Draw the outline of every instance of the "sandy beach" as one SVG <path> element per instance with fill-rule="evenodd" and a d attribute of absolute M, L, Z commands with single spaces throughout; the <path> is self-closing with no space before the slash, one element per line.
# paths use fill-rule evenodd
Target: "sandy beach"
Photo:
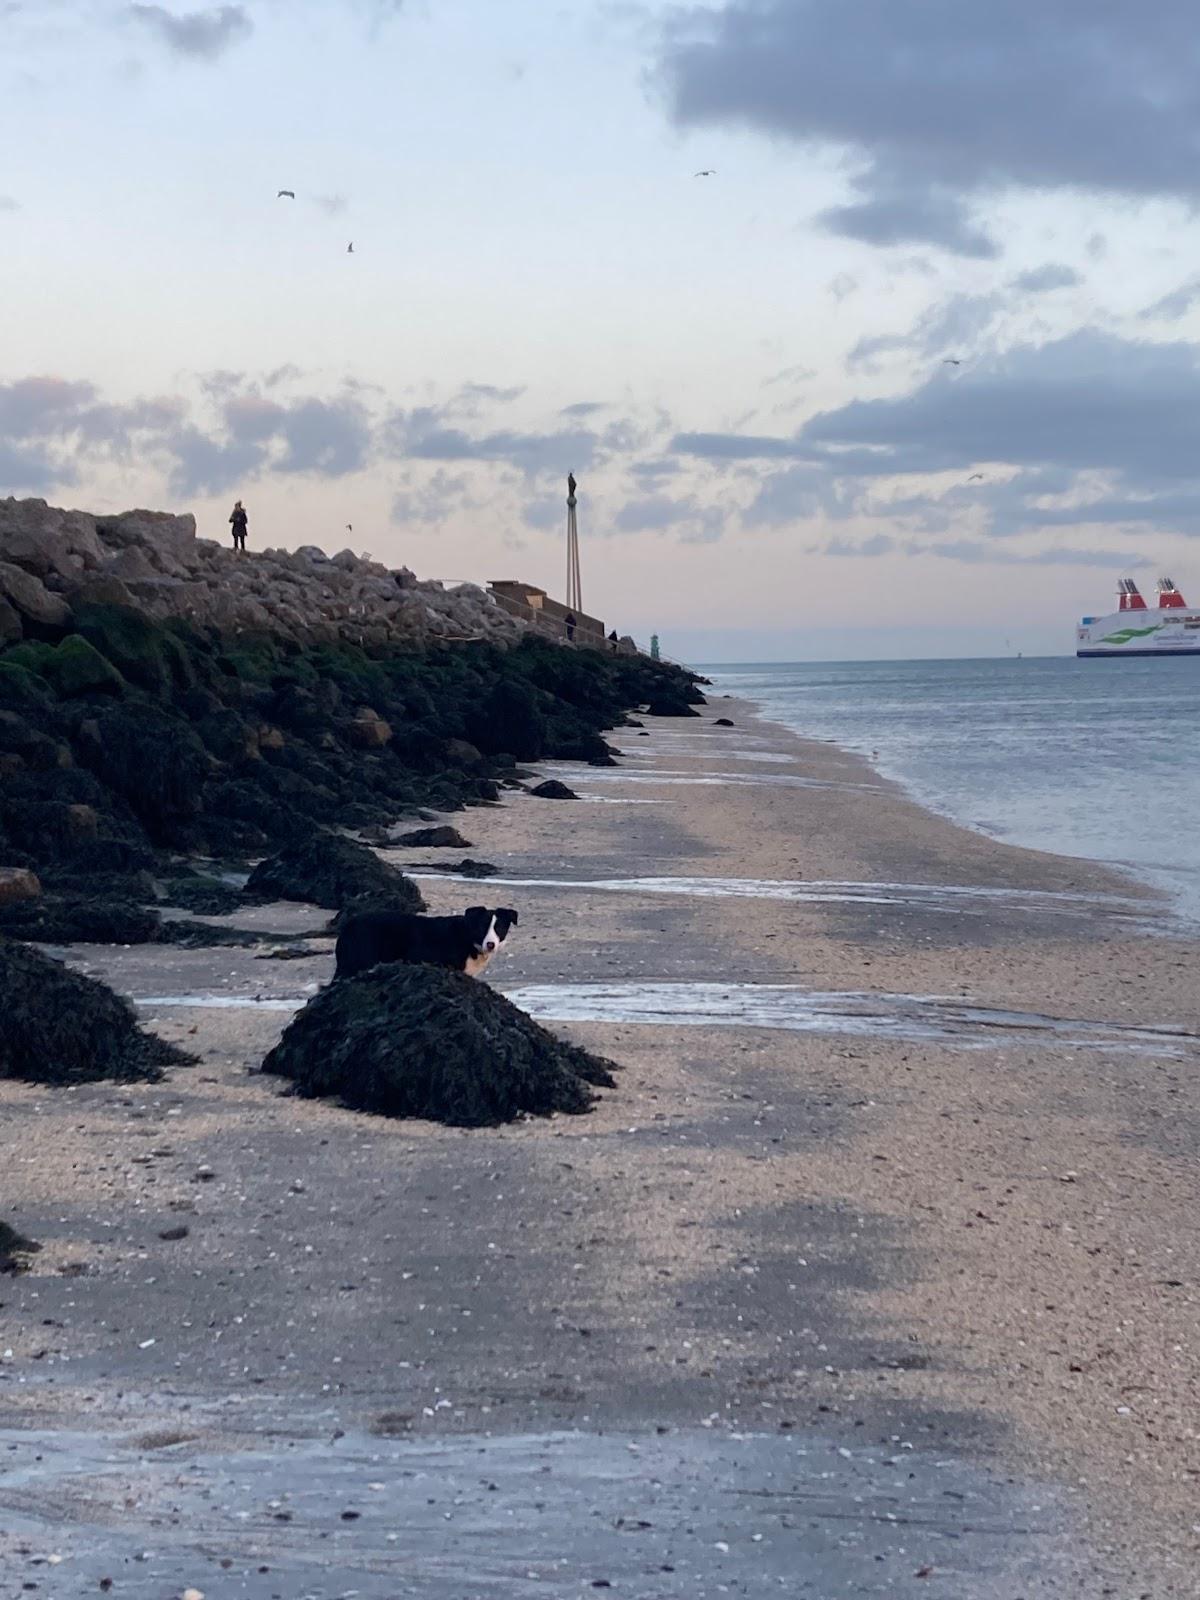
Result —
<path fill-rule="evenodd" d="M 67 958 L 136 998 L 153 1027 L 201 1057 L 157 1086 L 60 1091 L 0 1083 L 6 1217 L 44 1244 L 29 1275 L 0 1281 L 0 1556 L 18 1591 L 67 1598 L 111 1578 L 113 1595 L 158 1600 L 190 1586 L 214 1596 L 566 1596 L 605 1586 L 632 1597 L 717 1595 L 1184 1596 L 1200 1595 L 1200 1242 L 1196 1218 L 1200 941 L 1164 901 L 1100 865 L 1010 848 L 924 811 L 856 757 L 760 720 L 747 704 L 715 697 L 700 717 L 620 730 L 620 768 L 546 767 L 580 793 L 575 803 L 516 794 L 453 819 L 500 876 L 486 884 L 422 877 L 433 911 L 481 902 L 518 907 L 521 926 L 488 979 L 539 1018 L 620 1063 L 618 1084 L 590 1115 L 466 1133 L 287 1098 L 255 1070 L 299 1003 L 331 974 L 331 942 L 285 962 L 262 950 L 74 947 Z M 292 905 L 238 913 L 232 922 L 281 934 L 319 929 L 328 913 Z M 431 853 L 388 851 L 406 869 Z"/>

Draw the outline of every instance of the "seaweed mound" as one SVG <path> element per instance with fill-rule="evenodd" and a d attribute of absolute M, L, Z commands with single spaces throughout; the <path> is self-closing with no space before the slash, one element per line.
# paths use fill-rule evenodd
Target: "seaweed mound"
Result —
<path fill-rule="evenodd" d="M 467 857 L 456 863 L 438 862 L 419 863 L 415 866 L 414 870 L 443 872 L 470 879 L 483 879 L 499 875 L 500 868 L 494 864 Z"/>
<path fill-rule="evenodd" d="M 560 780 L 550 779 L 539 784 L 530 791 L 533 795 L 544 798 L 567 800 L 578 800 L 578 795 Z"/>
<path fill-rule="evenodd" d="M 415 884 L 402 873 L 384 862 L 367 846 L 328 832 L 318 832 L 259 863 L 246 885 L 246 897 L 262 900 L 284 900 L 311 903 L 334 910 L 375 905 L 403 912 L 421 912 L 426 906 Z"/>
<path fill-rule="evenodd" d="M 109 944 L 138 944 L 157 941 L 161 932 L 161 919 L 156 911 L 126 899 L 107 900 L 68 895 L 47 895 L 43 899 L 0 906 L 0 937 L 54 944 L 86 943 Z"/>
<path fill-rule="evenodd" d="M 102 983 L 78 973 L 26 945 L 0 940 L 0 988 L 4 1009 L 0 1038 L 0 1077 L 53 1085 L 77 1084 L 107 1079 L 123 1082 L 160 1080 L 165 1066 L 192 1063 L 195 1058 L 140 1028 L 133 1006 Z"/>
<path fill-rule="evenodd" d="M 399 847 L 449 848 L 471 848 L 471 843 L 452 827 L 444 825 L 414 830 L 398 837 L 395 842 Z"/>
<path fill-rule="evenodd" d="M 489 986 L 446 968 L 390 963 L 325 988 L 305 1006 L 264 1061 L 262 1071 L 289 1078 L 302 1096 L 334 1098 L 351 1109 L 467 1127 L 491 1126 L 527 1115 L 586 1112 L 594 1102 L 593 1085 L 612 1086 L 611 1064 L 551 1034 Z"/>
<path fill-rule="evenodd" d="M 28 1270 L 30 1264 L 29 1257 L 38 1252 L 42 1246 L 21 1235 L 9 1225 L 0 1220 L 0 1274 L 17 1274 Z"/>

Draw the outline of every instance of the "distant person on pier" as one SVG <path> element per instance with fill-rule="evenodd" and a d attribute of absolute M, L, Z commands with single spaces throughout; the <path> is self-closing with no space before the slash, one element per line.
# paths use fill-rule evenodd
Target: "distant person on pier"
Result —
<path fill-rule="evenodd" d="M 247 514 L 240 499 L 236 501 L 229 519 L 231 525 L 234 548 L 244 552 L 246 539 L 248 520 Z"/>
<path fill-rule="evenodd" d="M 608 640 L 611 646 L 612 652 L 617 654 L 619 642 L 618 635 L 614 628 L 608 636 Z"/>
<path fill-rule="evenodd" d="M 565 621 L 566 634 L 568 642 L 574 642 L 577 621 L 573 613 L 568 612 Z"/>

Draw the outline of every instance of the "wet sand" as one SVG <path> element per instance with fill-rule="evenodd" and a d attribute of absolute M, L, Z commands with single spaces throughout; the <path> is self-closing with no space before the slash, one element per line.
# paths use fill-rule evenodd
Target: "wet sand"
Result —
<path fill-rule="evenodd" d="M 553 768 L 585 798 L 571 803 L 516 796 L 454 820 L 502 882 L 422 881 L 435 911 L 482 901 L 518 905 L 522 925 L 488 978 L 624 1069 L 592 1115 L 472 1133 L 374 1119 L 288 1098 L 252 1070 L 332 964 L 328 942 L 287 963 L 239 949 L 75 948 L 69 957 L 142 1001 L 155 1026 L 202 1056 L 161 1086 L 52 1092 L 1 1084 L 6 1216 L 46 1245 L 30 1276 L 0 1281 L 0 1559 L 47 1595 L 76 1595 L 111 1575 L 114 1594 L 154 1600 L 191 1585 L 211 1596 L 571 1595 L 603 1583 L 632 1596 L 789 1593 L 1027 1597 L 1200 1594 L 1196 1170 L 1200 1015 L 1195 936 L 1160 899 L 1097 865 L 1008 848 L 923 811 L 853 756 L 756 720 L 745 705 L 717 699 L 702 718 L 621 731 L 621 769 Z M 272 906 L 236 916 L 237 925 L 310 932 L 324 913 Z"/>

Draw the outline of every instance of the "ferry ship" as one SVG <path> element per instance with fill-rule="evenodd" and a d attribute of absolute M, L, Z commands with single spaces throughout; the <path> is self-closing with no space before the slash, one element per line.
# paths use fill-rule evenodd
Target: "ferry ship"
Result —
<path fill-rule="evenodd" d="M 1118 612 L 1098 617 L 1084 617 L 1076 631 L 1076 657 L 1146 656 L 1200 654 L 1200 608 L 1191 608 L 1169 578 L 1158 580 L 1158 608 L 1150 609 L 1133 579 L 1125 578 L 1118 581 Z"/>

